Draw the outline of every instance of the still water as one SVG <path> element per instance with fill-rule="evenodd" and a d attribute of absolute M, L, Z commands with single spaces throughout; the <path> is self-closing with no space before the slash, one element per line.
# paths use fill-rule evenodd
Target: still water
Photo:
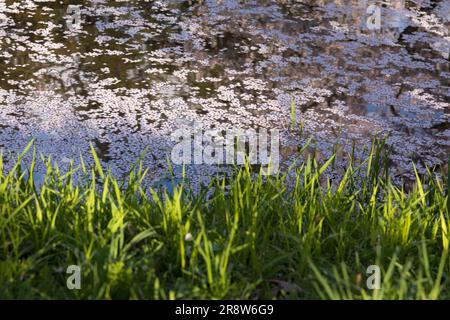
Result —
<path fill-rule="evenodd" d="M 193 123 L 202 123 L 204 128 L 223 130 L 231 128 L 277 128 L 281 131 L 282 160 L 288 161 L 309 134 L 316 136 L 318 153 L 325 158 L 337 141 L 343 154 L 354 144 L 361 146 L 369 142 L 373 136 L 389 134 L 388 143 L 395 150 L 390 157 L 399 177 L 409 171 L 412 159 L 421 168 L 445 163 L 450 149 L 450 1 L 386 1 L 380 8 L 380 27 L 374 30 L 367 29 L 367 9 L 371 2 L 310 0 L 298 1 L 245 1 L 231 0 L 177 1 L 0 1 L 0 145 L 4 153 L 23 149 L 32 138 L 36 138 L 37 149 L 62 163 L 89 153 L 89 145 L 93 144 L 104 163 L 120 174 L 148 147 L 144 161 L 155 177 L 166 168 L 168 155 L 174 144 L 170 137 L 173 131 Z M 295 122 L 303 124 L 303 135 L 293 128 L 291 101 L 295 101 Z M 80 25 L 70 25 L 74 7 L 79 8 Z M 209 173 L 215 168 L 203 168 Z"/>

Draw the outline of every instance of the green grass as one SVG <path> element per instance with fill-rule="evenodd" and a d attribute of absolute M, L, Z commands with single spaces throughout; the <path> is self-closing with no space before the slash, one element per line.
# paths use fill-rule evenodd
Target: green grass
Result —
<path fill-rule="evenodd" d="M 33 175 L 36 160 L 26 167 L 21 155 L 12 170 L 6 172 L 0 159 L 0 298 L 79 299 L 179 299 L 187 298 L 290 299 L 450 299 L 450 261 L 448 256 L 450 220 L 448 214 L 448 177 L 438 178 L 431 172 L 417 179 L 408 192 L 390 182 L 382 144 L 376 143 L 366 161 L 358 167 L 350 161 L 347 170 L 340 181 L 329 181 L 324 174 L 325 167 L 334 165 L 334 156 L 321 166 L 308 156 L 294 168 L 296 179 L 289 182 L 284 175 L 265 177 L 254 172 L 247 166 L 237 169 L 231 180 L 216 179 L 198 194 L 190 193 L 188 185 L 180 185 L 170 193 L 162 189 L 150 190 L 141 186 L 147 172 L 141 166 L 136 166 L 125 180 L 118 180 L 101 168 L 95 155 L 97 165 L 90 169 L 83 165 L 63 173 L 48 158 L 46 179 L 38 186 Z M 79 265 L 82 271 L 81 290 L 69 290 L 66 286 L 66 268 L 70 265 Z M 366 268 L 377 264 L 381 269 L 381 288 L 376 291 L 366 288 Z M 76 171 L 85 178 L 74 182 Z"/>

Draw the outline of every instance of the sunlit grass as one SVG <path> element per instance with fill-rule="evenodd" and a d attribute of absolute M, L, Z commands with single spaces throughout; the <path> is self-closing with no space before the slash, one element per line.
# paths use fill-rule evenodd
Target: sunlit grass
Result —
<path fill-rule="evenodd" d="M 217 178 L 197 194 L 191 193 L 188 185 L 179 185 L 170 193 L 162 189 L 149 190 L 142 185 L 147 172 L 138 164 L 125 181 L 120 181 L 102 169 L 94 152 L 95 167 L 88 169 L 86 164 L 62 174 L 54 163 L 47 161 L 47 173 L 43 182 L 37 184 L 33 175 L 36 159 L 26 168 L 20 156 L 12 170 L 6 172 L 0 159 L 0 298 L 127 299 L 209 298 L 306 299 L 450 299 L 449 262 L 448 254 L 450 221 L 448 214 L 448 176 L 438 177 L 430 171 L 425 177 L 417 177 L 414 186 L 408 192 L 390 182 L 382 143 L 376 142 L 367 160 L 359 168 L 349 164 L 340 181 L 329 181 L 323 173 L 334 162 L 334 156 L 321 165 L 308 157 L 298 163 L 293 182 L 284 175 L 265 177 L 254 172 L 247 166 L 237 169 L 232 179 Z M 80 265 L 82 272 L 81 290 L 69 290 L 66 286 L 66 268 L 70 265 Z M 370 290 L 366 285 L 366 268 L 377 264 L 381 269 L 381 286 L 379 290 Z M 85 178 L 73 181 L 76 172 Z"/>

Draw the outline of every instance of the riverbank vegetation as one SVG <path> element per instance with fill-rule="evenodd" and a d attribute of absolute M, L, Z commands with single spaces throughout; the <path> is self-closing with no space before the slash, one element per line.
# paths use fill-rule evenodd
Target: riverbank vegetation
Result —
<path fill-rule="evenodd" d="M 286 174 L 266 177 L 253 172 L 249 166 L 237 168 L 231 179 L 217 178 L 198 193 L 191 192 L 188 184 L 180 184 L 169 192 L 163 188 L 149 189 L 142 185 L 147 172 L 142 166 L 135 166 L 126 180 L 118 179 L 100 167 L 99 161 L 92 169 L 82 166 L 63 173 L 49 160 L 45 179 L 37 184 L 33 173 L 34 163 L 26 165 L 20 155 L 13 168 L 7 170 L 0 159 L 0 298 L 121 299 L 195 299 L 199 298 L 264 299 L 450 299 L 449 218 L 448 173 L 430 171 L 424 176 L 417 174 L 413 186 L 407 191 L 391 182 L 378 148 L 374 147 L 368 159 L 359 167 L 350 165 L 339 181 L 332 181 L 324 175 L 325 167 L 332 165 L 333 158 L 321 164 L 307 157 L 290 170 L 295 179 L 288 179 Z M 80 290 L 69 290 L 66 284 L 71 274 L 65 272 L 70 265 L 80 266 Z M 380 269 L 379 289 L 369 289 L 367 280 L 373 284 L 374 266 Z M 85 179 L 74 180 L 75 174 L 81 174 Z"/>

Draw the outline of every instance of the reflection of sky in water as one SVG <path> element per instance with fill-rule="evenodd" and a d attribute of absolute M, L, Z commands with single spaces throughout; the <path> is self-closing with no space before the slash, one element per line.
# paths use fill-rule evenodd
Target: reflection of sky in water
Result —
<path fill-rule="evenodd" d="M 165 168 L 167 154 L 174 142 L 170 140 L 170 132 L 196 121 L 217 129 L 259 127 L 280 129 L 283 133 L 283 158 L 296 154 L 289 151 L 303 141 L 289 129 L 291 100 L 295 99 L 297 120 L 304 123 L 305 129 L 319 139 L 319 148 L 326 154 L 338 137 L 344 146 L 351 146 L 351 140 L 366 144 L 375 133 L 391 133 L 389 143 L 400 151 L 392 156 L 401 169 L 412 159 L 431 165 L 440 163 L 447 157 L 450 141 L 449 108 L 449 1 L 407 1 L 403 8 L 396 2 L 382 8 L 381 31 L 371 32 L 363 28 L 366 17 L 363 2 L 354 1 L 350 6 L 337 1 L 217 1 L 209 0 L 200 5 L 195 1 L 158 1 L 150 2 L 80 1 L 83 28 L 74 34 L 67 31 L 64 20 L 65 6 L 47 3 L 0 1 L 0 145 L 9 150 L 22 148 L 32 136 L 44 152 L 51 153 L 63 163 L 87 151 L 92 142 L 106 162 L 120 173 L 147 145 L 151 146 L 145 161 L 156 172 Z"/>

